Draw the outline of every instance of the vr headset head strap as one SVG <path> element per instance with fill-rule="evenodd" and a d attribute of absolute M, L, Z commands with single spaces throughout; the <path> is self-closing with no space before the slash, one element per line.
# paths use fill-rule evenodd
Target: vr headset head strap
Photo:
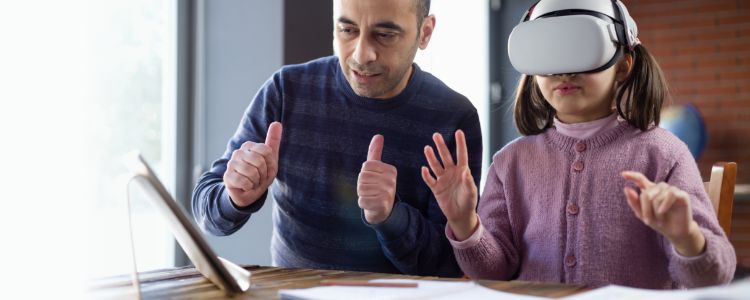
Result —
<path fill-rule="evenodd" d="M 625 37 L 621 40 L 627 43 L 623 46 L 627 46 L 630 51 L 633 51 L 636 46 L 641 43 L 637 36 L 637 26 L 628 11 L 624 4 L 619 0 L 612 0 L 615 10 L 619 16 L 618 16 L 622 23 L 623 28 L 622 33 L 618 32 L 618 36 L 621 34 Z"/>
<path fill-rule="evenodd" d="M 641 44 L 637 37 L 637 27 L 624 4 L 619 0 L 611 0 L 616 16 L 613 20 L 615 25 L 619 44 L 627 47 L 629 51 L 632 51 L 636 45 Z M 540 18 L 567 15 L 581 14 L 592 15 L 601 18 L 606 15 L 600 12 L 580 9 L 569 9 L 571 10 L 553 11 L 538 17 Z M 529 21 L 534 9 L 543 0 L 539 0 L 532 5 L 523 15 L 521 21 L 518 23 Z"/>

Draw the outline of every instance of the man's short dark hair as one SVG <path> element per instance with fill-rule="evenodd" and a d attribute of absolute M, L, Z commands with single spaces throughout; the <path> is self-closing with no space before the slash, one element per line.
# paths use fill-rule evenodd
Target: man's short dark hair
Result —
<path fill-rule="evenodd" d="M 424 18 L 428 16 L 429 15 L 430 7 L 430 0 L 414 0 L 416 1 L 416 5 L 417 21 L 418 28 L 421 28 Z"/>

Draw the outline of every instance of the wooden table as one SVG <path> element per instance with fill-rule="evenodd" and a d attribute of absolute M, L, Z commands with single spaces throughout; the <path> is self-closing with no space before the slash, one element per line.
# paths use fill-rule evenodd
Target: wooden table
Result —
<path fill-rule="evenodd" d="M 235 296 L 231 299 L 279 299 L 277 292 L 280 289 L 299 288 L 317 287 L 322 279 L 342 279 L 365 280 L 387 278 L 440 280 L 462 280 L 447 278 L 414 276 L 378 273 L 326 270 L 281 268 L 254 266 L 242 266 L 252 272 L 252 285 L 249 291 L 243 294 Z M 174 268 L 140 273 L 141 291 L 143 299 L 213 299 L 225 297 L 223 292 L 191 267 Z M 519 281 L 501 281 L 479 280 L 478 283 L 493 289 L 514 293 L 557 298 L 578 293 L 589 289 L 582 286 L 561 284 L 539 283 Z M 135 291 L 129 275 L 99 279 L 91 283 L 90 292 L 92 297 L 98 299 L 136 299 Z"/>

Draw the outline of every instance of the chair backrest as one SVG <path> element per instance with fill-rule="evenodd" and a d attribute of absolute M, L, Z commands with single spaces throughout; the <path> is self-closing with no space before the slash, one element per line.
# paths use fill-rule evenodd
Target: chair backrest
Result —
<path fill-rule="evenodd" d="M 735 162 L 718 162 L 713 165 L 709 181 L 704 183 L 706 190 L 714 208 L 717 213 L 718 221 L 728 238 L 731 232 L 732 212 L 733 206 L 735 185 L 736 181 L 737 165 Z"/>

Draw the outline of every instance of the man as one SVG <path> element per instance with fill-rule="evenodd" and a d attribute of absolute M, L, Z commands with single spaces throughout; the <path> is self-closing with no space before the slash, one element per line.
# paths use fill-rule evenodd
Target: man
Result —
<path fill-rule="evenodd" d="M 452 249 L 444 234 L 445 219 L 430 190 L 421 180 L 420 167 L 425 166 L 424 147 L 432 144 L 432 133 L 439 132 L 453 146 L 454 131 L 462 128 L 467 138 L 472 175 L 478 179 L 481 168 L 481 131 L 476 110 L 468 100 L 413 64 L 416 51 L 427 47 L 435 25 L 435 17 L 429 14 L 429 0 L 334 0 L 334 11 L 336 56 L 322 58 L 300 65 L 286 66 L 272 76 L 260 90 L 246 111 L 237 131 L 228 143 L 227 150 L 200 179 L 193 196 L 193 210 L 197 223 L 205 230 L 217 235 L 226 235 L 235 232 L 262 207 L 268 194 L 276 201 L 273 213 L 274 230 L 271 245 L 273 264 L 277 266 L 350 270 L 442 276 L 461 276 Z"/>

